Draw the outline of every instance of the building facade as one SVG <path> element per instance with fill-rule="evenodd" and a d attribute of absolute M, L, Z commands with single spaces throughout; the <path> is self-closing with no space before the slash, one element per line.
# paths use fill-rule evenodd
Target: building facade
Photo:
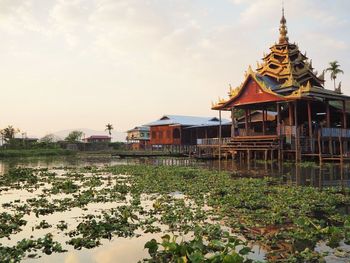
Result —
<path fill-rule="evenodd" d="M 197 144 L 197 139 L 201 137 L 217 137 L 219 129 L 220 120 L 215 117 L 196 117 L 192 116 L 170 115 L 164 115 L 158 120 L 154 122 L 147 124 L 150 128 L 150 144 L 153 149 L 161 149 L 165 148 L 172 149 L 179 149 L 182 147 L 193 146 Z M 222 123 L 228 124 L 230 122 L 226 120 L 222 120 Z M 205 129 L 207 130 L 205 133 Z"/>
<path fill-rule="evenodd" d="M 311 61 L 299 49 L 298 45 L 290 42 L 287 33 L 286 19 L 283 10 L 280 25 L 278 42 L 271 47 L 269 53 L 264 55 L 262 63 L 258 63 L 256 70 L 249 66 L 242 84 L 229 90 L 229 97 L 225 99 L 219 99 L 218 103 L 212 105 L 212 109 L 219 111 L 221 117 L 221 111 L 229 111 L 233 117 L 238 109 L 244 112 L 244 120 L 243 129 L 234 125 L 230 140 L 222 141 L 221 133 L 218 147 L 220 156 L 221 152 L 244 155 L 249 159 L 253 154 L 259 153 L 266 157 L 268 152 L 272 158 L 281 158 L 294 156 L 298 162 L 302 157 L 318 157 L 320 161 L 349 158 L 349 148 L 350 130 L 348 130 L 349 116 L 349 105 L 350 97 L 341 93 L 341 89 L 329 90 L 324 87 L 324 73 L 318 74 L 314 69 Z M 261 113 L 261 122 L 254 122 L 252 113 L 258 109 Z M 274 118 L 269 117 L 270 112 L 274 112 Z"/>
<path fill-rule="evenodd" d="M 146 150 L 149 148 L 150 142 L 150 128 L 146 126 L 139 126 L 127 131 L 127 138 L 126 138 L 128 149 L 133 150 Z"/>

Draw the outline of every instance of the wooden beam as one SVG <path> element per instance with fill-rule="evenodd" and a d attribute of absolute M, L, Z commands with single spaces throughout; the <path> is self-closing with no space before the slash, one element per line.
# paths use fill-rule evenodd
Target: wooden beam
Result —
<path fill-rule="evenodd" d="M 250 132 L 252 127 L 251 120 L 251 112 L 252 114 L 251 109 L 249 109 L 249 132 Z"/>
<path fill-rule="evenodd" d="M 289 125 L 292 126 L 293 124 L 293 106 L 292 102 L 289 102 L 288 105 L 289 105 L 288 109 L 289 115 Z"/>
<path fill-rule="evenodd" d="M 248 132 L 248 109 L 245 109 L 245 124 L 246 136 L 249 135 Z"/>
<path fill-rule="evenodd" d="M 279 141 L 278 142 L 279 146 L 278 149 L 278 157 L 279 163 L 282 159 L 282 148 L 281 131 L 280 108 L 280 104 L 278 103 L 276 103 L 277 111 L 276 109 L 277 114 L 276 133 L 279 137 Z"/>
<path fill-rule="evenodd" d="M 295 101 L 293 106 L 294 110 L 294 124 L 297 128 L 298 124 L 298 118 L 297 105 L 297 101 Z"/>
<path fill-rule="evenodd" d="M 231 137 L 234 137 L 235 135 L 235 124 L 234 111 L 234 107 L 232 107 L 231 112 L 231 118 L 232 122 L 231 129 Z"/>
<path fill-rule="evenodd" d="M 308 100 L 307 103 L 307 119 L 309 127 L 309 132 L 310 144 L 310 148 L 313 153 L 313 148 L 312 131 L 312 122 L 311 105 L 311 101 Z"/>
<path fill-rule="evenodd" d="M 298 122 L 297 105 L 297 101 L 295 101 L 293 106 L 294 108 L 294 121 L 296 134 L 295 135 L 295 140 L 296 158 L 296 162 L 299 162 L 300 160 L 301 153 L 299 145 L 299 137 Z"/>
<path fill-rule="evenodd" d="M 344 99 L 342 102 L 342 106 L 343 122 L 343 128 L 346 129 L 347 127 L 347 123 L 346 108 L 346 102 Z"/>
<path fill-rule="evenodd" d="M 277 107 L 277 111 L 276 109 L 277 115 L 277 125 L 281 124 L 280 123 L 280 105 L 278 102 L 276 105 Z"/>
<path fill-rule="evenodd" d="M 262 116 L 263 128 L 263 135 L 265 135 L 266 128 L 265 123 L 265 111 L 263 108 L 262 112 Z"/>
<path fill-rule="evenodd" d="M 219 110 L 219 164 L 221 161 L 220 162 L 221 158 L 221 146 L 222 130 L 222 121 L 221 114 L 221 110 Z M 221 166 L 220 169 L 221 171 Z"/>
<path fill-rule="evenodd" d="M 329 128 L 330 128 L 330 112 L 329 101 L 327 100 L 325 101 L 326 105 L 326 127 Z"/>

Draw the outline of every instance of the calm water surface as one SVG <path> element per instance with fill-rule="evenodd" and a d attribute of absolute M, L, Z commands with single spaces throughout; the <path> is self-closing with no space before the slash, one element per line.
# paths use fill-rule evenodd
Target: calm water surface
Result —
<path fill-rule="evenodd" d="M 229 160 L 220 162 L 216 161 L 197 161 L 193 159 L 183 158 L 140 158 L 120 159 L 112 157 L 97 157 L 87 156 L 85 157 L 29 158 L 0 160 L 0 174 L 6 173 L 9 168 L 19 166 L 26 167 L 57 168 L 64 167 L 103 166 L 133 164 L 141 164 L 200 167 L 217 170 L 218 169 L 229 171 L 236 177 L 252 177 L 256 178 L 269 176 L 279 179 L 281 184 L 298 185 L 305 185 L 317 187 L 334 186 L 339 186 L 348 187 L 350 170 L 349 164 L 340 165 L 339 163 L 330 164 L 326 164 L 321 167 L 314 163 L 304 163 L 301 165 L 296 165 L 292 163 L 286 163 L 282 166 L 277 163 L 253 162 L 248 163 Z M 26 259 L 25 262 L 54 262 L 77 263 L 89 262 L 94 263 L 123 262 L 136 262 L 148 256 L 147 251 L 143 249 L 144 244 L 152 238 L 160 239 L 161 234 L 144 234 L 140 237 L 136 238 L 115 238 L 110 241 L 103 241 L 102 245 L 93 249 L 72 250 L 66 253 L 60 254 L 54 254 L 34 259 Z M 77 224 L 77 218 L 84 215 L 96 213 L 115 206 L 115 203 L 109 203 L 99 204 L 89 204 L 88 209 L 84 211 L 78 207 L 61 213 L 55 213 L 51 215 L 41 216 L 37 218 L 33 215 L 27 215 L 24 219 L 28 221 L 27 226 L 11 240 L 5 241 L 6 245 L 14 245 L 17 241 L 32 235 L 36 238 L 44 235 L 49 230 L 37 230 L 33 232 L 32 227 L 38 224 L 41 220 L 45 219 L 49 224 L 56 225 L 60 219 L 64 218 L 67 223 L 71 226 Z M 21 190 L 14 190 L 7 193 L 0 195 L 0 203 L 3 203 L 20 199 L 24 200 L 36 196 L 41 193 L 31 193 Z M 53 228 L 50 231 L 56 237 L 55 239 L 63 244 L 67 241 L 67 237 L 60 235 L 57 229 Z M 260 260 L 264 260 L 264 252 L 259 250 L 259 246 L 253 246 L 254 254 L 253 258 Z M 328 260 L 328 262 L 338 262 L 336 261 Z"/>
<path fill-rule="evenodd" d="M 48 168 L 61 167 L 105 166 L 117 165 L 134 164 L 166 165 L 173 166 L 187 166 L 200 167 L 217 170 L 219 169 L 232 172 L 234 176 L 241 177 L 251 177 L 255 178 L 264 177 L 273 177 L 279 179 L 281 183 L 285 184 L 307 186 L 323 187 L 324 186 L 337 186 L 350 187 L 350 163 L 346 163 L 342 165 L 338 163 L 327 163 L 320 166 L 316 163 L 309 162 L 300 164 L 290 163 L 279 164 L 275 162 L 250 161 L 249 163 L 229 160 L 217 161 L 210 160 L 206 161 L 202 161 L 186 158 L 131 158 L 121 159 L 114 157 L 105 156 L 101 157 L 87 157 L 65 157 L 43 158 L 15 158 L 0 160 L 0 175 L 4 173 L 9 169 L 16 166 Z"/>

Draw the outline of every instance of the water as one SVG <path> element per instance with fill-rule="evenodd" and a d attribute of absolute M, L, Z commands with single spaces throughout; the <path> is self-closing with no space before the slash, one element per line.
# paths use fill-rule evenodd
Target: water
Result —
<path fill-rule="evenodd" d="M 349 186 L 349 164 L 340 165 L 339 163 L 327 164 L 320 167 L 315 163 L 305 163 L 297 165 L 292 163 L 285 163 L 281 165 L 277 163 L 254 161 L 248 163 L 229 160 L 225 161 L 199 161 L 187 158 L 134 158 L 120 159 L 108 156 L 95 156 L 73 157 L 39 158 L 24 158 L 0 160 L 0 174 L 4 174 L 12 167 L 20 166 L 25 167 L 38 167 L 51 169 L 63 167 L 103 166 L 133 164 L 141 164 L 202 167 L 209 169 L 230 171 L 233 177 L 249 177 L 260 178 L 268 176 L 278 179 L 281 184 L 312 186 L 321 188 L 327 186 Z M 148 233 L 136 238 L 114 238 L 110 241 L 103 241 L 101 246 L 91 249 L 74 250 L 61 254 L 54 254 L 40 258 L 24 260 L 28 262 L 63 262 L 72 263 L 89 262 L 93 263 L 98 262 L 136 262 L 148 256 L 147 251 L 143 249 L 143 245 L 153 238 L 160 239 L 161 233 L 152 234 Z M 63 235 L 55 228 L 32 230 L 34 226 L 44 219 L 50 224 L 56 225 L 63 217 L 72 229 L 76 226 L 78 217 L 88 214 L 92 214 L 116 206 L 116 203 L 90 203 L 87 210 L 75 208 L 65 212 L 42 216 L 36 218 L 33 214 L 27 215 L 24 219 L 28 221 L 28 225 L 20 232 L 4 243 L 5 239 L 1 240 L 3 244 L 14 245 L 17 241 L 32 235 L 36 238 L 52 232 L 58 241 L 64 244 L 69 239 Z M 39 189 L 32 193 L 22 190 L 14 189 L 0 195 L 0 205 L 4 203 L 18 199 L 24 200 L 39 195 Z M 254 254 L 254 259 L 264 260 L 264 251 L 259 251 L 259 246 L 253 246 Z M 336 262 L 330 260 L 327 262 Z"/>
<path fill-rule="evenodd" d="M 49 168 L 60 167 L 104 166 L 116 165 L 135 164 L 165 165 L 174 166 L 187 166 L 200 167 L 209 169 L 222 170 L 232 172 L 233 176 L 238 177 L 254 177 L 252 178 L 273 177 L 279 179 L 281 183 L 286 184 L 300 186 L 312 186 L 320 188 L 330 186 L 350 187 L 350 163 L 341 164 L 337 163 L 327 163 L 320 166 L 316 163 L 309 162 L 300 164 L 290 163 L 279 164 L 275 162 L 250 161 L 249 163 L 229 160 L 224 160 L 220 162 L 216 160 L 199 161 L 194 159 L 184 158 L 161 158 L 157 157 L 147 158 L 130 158 L 120 159 L 115 157 L 105 156 L 96 156 L 70 157 L 30 158 L 15 158 L 0 160 L 0 175 L 4 173 L 12 167 L 20 166 Z"/>

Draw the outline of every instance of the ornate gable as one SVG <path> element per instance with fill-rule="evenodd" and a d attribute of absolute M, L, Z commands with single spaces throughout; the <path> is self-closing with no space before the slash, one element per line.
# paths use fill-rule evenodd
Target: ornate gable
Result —
<path fill-rule="evenodd" d="M 212 109 L 226 109 L 237 106 L 260 103 L 264 103 L 284 100 L 283 96 L 277 94 L 270 89 L 272 88 L 267 87 L 265 83 L 257 79 L 255 73 L 251 70 L 250 66 L 245 80 L 239 87 L 235 89 L 231 89 L 229 93 L 230 98 L 228 100 L 224 100 L 219 98 L 219 102 L 215 105 L 212 105 Z"/>

